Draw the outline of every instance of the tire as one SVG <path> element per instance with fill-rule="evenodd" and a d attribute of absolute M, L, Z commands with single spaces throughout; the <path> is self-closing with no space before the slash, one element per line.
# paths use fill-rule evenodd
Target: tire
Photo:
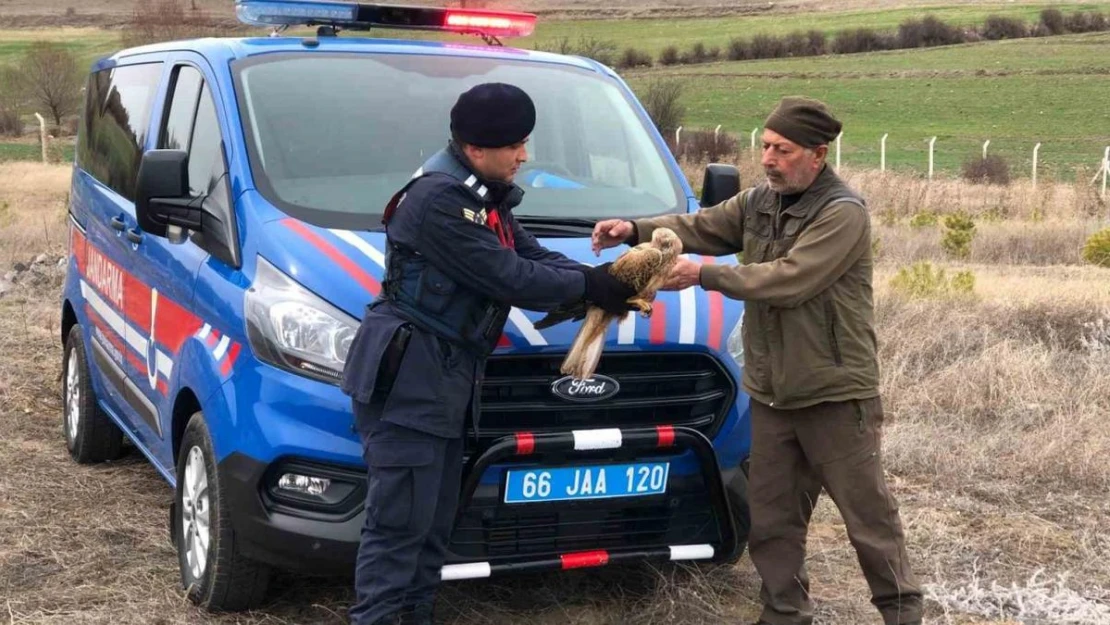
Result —
<path fill-rule="evenodd" d="M 734 521 L 738 539 L 737 549 L 722 560 L 727 564 L 735 564 L 740 560 L 746 550 L 747 540 L 751 527 L 750 512 L 747 496 L 747 473 L 742 469 L 736 471 L 734 476 L 725 486 L 728 496 L 730 513 Z"/>
<path fill-rule="evenodd" d="M 211 611 L 241 611 L 259 606 L 265 598 L 271 568 L 244 556 L 237 550 L 230 515 L 230 508 L 225 500 L 209 431 L 202 412 L 197 412 L 190 418 L 184 433 L 176 467 L 177 485 L 171 513 L 172 538 L 177 550 L 182 584 L 189 598 L 194 604 Z"/>
<path fill-rule="evenodd" d="M 81 326 L 75 324 L 68 333 L 63 353 L 62 370 L 62 388 L 63 416 L 62 425 L 68 451 L 73 460 L 82 465 L 117 459 L 121 454 L 123 446 L 123 432 L 100 407 L 92 387 L 90 371 Z"/>

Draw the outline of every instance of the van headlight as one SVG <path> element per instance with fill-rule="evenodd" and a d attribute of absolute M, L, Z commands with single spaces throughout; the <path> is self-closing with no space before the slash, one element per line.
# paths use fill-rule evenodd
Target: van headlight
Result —
<path fill-rule="evenodd" d="M 301 375 L 335 384 L 339 383 L 351 343 L 358 328 L 358 321 L 322 299 L 280 271 L 263 258 L 259 258 L 255 281 L 245 294 L 245 311 L 248 339 L 255 354 L 260 360 Z"/>
<path fill-rule="evenodd" d="M 742 333 L 744 318 L 743 312 L 740 318 L 734 328 L 729 335 L 726 344 L 727 349 L 729 353 L 734 359 L 739 367 L 744 367 L 744 353 Z"/>

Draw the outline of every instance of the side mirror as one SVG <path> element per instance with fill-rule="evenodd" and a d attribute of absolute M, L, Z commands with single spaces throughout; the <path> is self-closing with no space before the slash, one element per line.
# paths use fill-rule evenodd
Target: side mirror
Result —
<path fill-rule="evenodd" d="M 188 166 L 188 153 L 181 150 L 152 150 L 143 154 L 138 174 L 135 205 L 137 221 L 142 231 L 165 238 L 168 226 L 177 226 L 192 230 L 201 230 L 203 212 L 199 206 L 191 206 L 196 200 L 189 195 Z"/>
<path fill-rule="evenodd" d="M 740 175 L 738 170 L 735 166 L 716 163 L 710 163 L 706 168 L 701 197 L 701 203 L 704 208 L 716 205 L 737 195 L 740 191 Z"/>

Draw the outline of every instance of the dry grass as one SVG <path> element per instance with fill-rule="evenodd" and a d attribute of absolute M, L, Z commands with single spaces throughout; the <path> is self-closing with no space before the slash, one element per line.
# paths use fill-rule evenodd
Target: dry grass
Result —
<path fill-rule="evenodd" d="M 929 591 L 928 622 L 960 625 L 1056 623 L 1098 624 L 1110 602 L 1110 505 L 1104 495 L 1110 484 L 1110 428 L 1104 420 L 1110 409 L 1110 269 L 968 264 L 977 275 L 976 298 L 957 300 L 903 300 L 886 287 L 897 266 L 886 256 L 875 274 L 884 390 L 888 419 L 885 450 L 890 483 L 900 503 L 914 567 Z M 221 616 L 200 613 L 185 601 L 166 527 L 171 492 L 141 455 L 133 451 L 115 463 L 86 467 L 68 460 L 61 431 L 57 307 L 61 273 L 45 271 L 42 284 L 19 283 L 0 303 L 0 455 L 0 559 L 0 622 L 27 623 L 343 623 L 352 597 L 349 580 L 277 575 L 268 605 L 253 613 Z M 449 584 L 440 598 L 439 619 L 457 625 L 528 623 L 539 625 L 662 624 L 683 625 L 751 622 L 758 613 L 759 579 L 747 558 L 734 567 L 637 567 Z M 65 166 L 0 165 L 0 201 L 9 204 L 0 228 L 0 272 L 41 252 L 64 253 L 64 209 L 69 172 Z M 879 624 L 836 508 L 823 496 L 811 529 L 809 565 L 820 624 Z M 890 246 L 919 235 L 905 225 L 889 228 Z M 1014 234 L 1027 239 L 1039 231 L 1029 229 Z"/>

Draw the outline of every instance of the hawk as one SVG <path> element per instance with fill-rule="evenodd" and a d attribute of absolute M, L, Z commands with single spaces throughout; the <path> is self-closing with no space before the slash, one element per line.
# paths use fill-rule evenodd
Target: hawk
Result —
<path fill-rule="evenodd" d="M 637 294 L 626 301 L 639 310 L 643 317 L 650 317 L 657 291 L 665 282 L 682 251 L 682 243 L 676 234 L 667 227 L 654 230 L 650 241 L 634 246 L 621 255 L 609 268 L 610 273 L 636 290 Z M 594 306 L 588 306 L 584 303 L 570 309 L 565 308 L 553 310 L 534 325 L 539 330 L 569 319 L 585 319 L 578 331 L 570 349 L 561 366 L 561 372 L 576 379 L 588 379 L 592 377 L 599 361 L 608 327 L 615 320 L 623 320 L 629 313 L 614 315 Z"/>

